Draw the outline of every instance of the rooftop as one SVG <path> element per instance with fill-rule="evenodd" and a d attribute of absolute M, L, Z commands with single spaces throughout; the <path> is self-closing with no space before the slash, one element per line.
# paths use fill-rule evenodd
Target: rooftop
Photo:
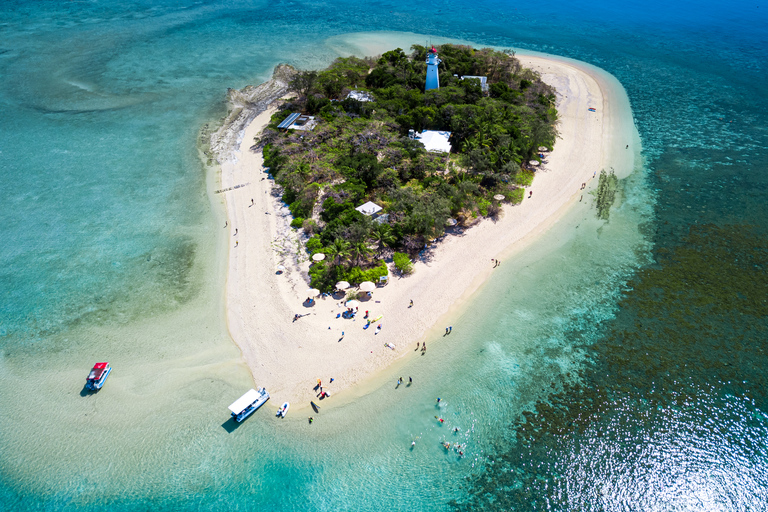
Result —
<path fill-rule="evenodd" d="M 351 90 L 347 96 L 349 98 L 357 100 L 363 102 L 369 102 L 374 100 L 373 96 L 370 92 L 358 90 Z"/>
<path fill-rule="evenodd" d="M 383 209 L 382 207 L 370 201 L 354 209 L 365 215 L 369 216 L 374 215 L 379 212 Z"/>
<path fill-rule="evenodd" d="M 483 92 L 488 92 L 489 88 L 487 81 L 487 77 L 483 76 L 475 76 L 465 75 L 461 77 L 461 80 L 468 79 L 476 79 L 480 80 L 480 82 L 481 88 Z"/>
<path fill-rule="evenodd" d="M 254 389 L 252 389 L 247 392 L 241 397 L 229 406 L 229 410 L 235 414 L 239 414 L 244 411 L 247 407 L 257 400 L 262 395 Z"/>
<path fill-rule="evenodd" d="M 315 117 L 313 116 L 303 115 L 299 113 L 292 113 L 276 127 L 279 129 L 311 130 L 313 129 L 316 124 Z"/>
<path fill-rule="evenodd" d="M 451 149 L 451 144 L 448 142 L 452 132 L 444 131 L 440 131 L 424 130 L 421 134 L 416 134 L 415 139 L 422 143 L 427 151 L 432 152 L 439 152 L 450 153 Z"/>

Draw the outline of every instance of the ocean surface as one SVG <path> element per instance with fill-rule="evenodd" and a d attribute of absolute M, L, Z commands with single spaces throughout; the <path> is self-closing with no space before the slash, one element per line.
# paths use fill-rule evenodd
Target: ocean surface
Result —
<path fill-rule="evenodd" d="M 0 8 L 0 510 L 107 510 L 443 510 L 756 511 L 768 509 L 768 64 L 768 6 L 755 2 L 501 2 L 199 1 L 6 1 Z M 224 115 L 226 89 L 264 82 L 278 62 L 313 69 L 385 40 L 396 46 L 451 40 L 545 52 L 588 62 L 614 75 L 626 89 L 643 149 L 606 222 L 596 220 L 593 210 L 560 223 L 524 251 L 509 257 L 453 322 L 453 335 L 431 342 L 429 357 L 403 360 L 338 407 L 322 413 L 311 427 L 299 412 L 278 423 L 265 409 L 235 430 L 227 423 L 227 405 L 254 384 L 226 330 L 223 294 L 227 248 L 221 199 L 213 194 L 217 177 L 206 171 L 196 150 L 200 128 Z M 96 360 L 109 360 L 114 369 L 106 387 L 94 397 L 83 392 L 84 375 Z M 415 385 L 394 390 L 396 377 L 413 375 Z"/>

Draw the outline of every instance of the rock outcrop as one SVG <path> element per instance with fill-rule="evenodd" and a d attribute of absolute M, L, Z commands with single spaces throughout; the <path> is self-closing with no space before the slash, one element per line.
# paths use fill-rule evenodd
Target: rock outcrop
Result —
<path fill-rule="evenodd" d="M 240 90 L 228 89 L 228 112 L 220 128 L 210 135 L 208 151 L 205 152 L 209 157 L 213 157 L 220 163 L 234 157 L 234 152 L 239 146 L 245 129 L 254 118 L 269 107 L 269 105 L 289 92 L 289 85 L 290 81 L 297 71 L 290 65 L 281 64 L 276 67 L 270 80 L 257 86 L 247 86 Z"/>

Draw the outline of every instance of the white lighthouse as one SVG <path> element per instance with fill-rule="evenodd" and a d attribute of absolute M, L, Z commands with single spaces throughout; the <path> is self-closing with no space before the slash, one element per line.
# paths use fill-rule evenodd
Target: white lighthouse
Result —
<path fill-rule="evenodd" d="M 425 90 L 439 89 L 438 63 L 443 62 L 438 58 L 437 51 L 433 45 L 429 52 L 428 50 L 426 64 L 427 62 L 427 70 Z"/>

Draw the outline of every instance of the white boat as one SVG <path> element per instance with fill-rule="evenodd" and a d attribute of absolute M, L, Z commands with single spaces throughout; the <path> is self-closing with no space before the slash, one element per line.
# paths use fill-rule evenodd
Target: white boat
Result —
<path fill-rule="evenodd" d="M 229 406 L 232 416 L 237 422 L 241 422 L 249 416 L 265 403 L 270 397 L 269 393 L 263 387 L 258 390 L 252 389 L 247 392 L 241 397 Z"/>
<path fill-rule="evenodd" d="M 103 385 L 111 370 L 108 362 L 99 362 L 101 363 L 96 363 L 90 372 L 87 378 L 86 385 L 87 389 L 94 391 L 98 391 Z"/>
<path fill-rule="evenodd" d="M 289 404 L 290 403 L 286 402 L 277 410 L 276 416 L 279 417 L 284 418 L 289 408 Z"/>

